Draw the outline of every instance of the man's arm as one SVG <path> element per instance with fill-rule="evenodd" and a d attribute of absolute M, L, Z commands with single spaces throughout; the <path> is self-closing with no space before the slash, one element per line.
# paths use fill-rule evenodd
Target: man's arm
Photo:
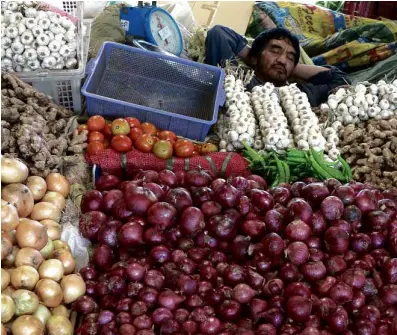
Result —
<path fill-rule="evenodd" d="M 319 106 L 321 103 L 326 102 L 330 91 L 337 87 L 345 85 L 350 84 L 350 81 L 345 73 L 335 67 L 324 67 L 300 64 L 296 75 L 294 74 L 297 78 L 300 74 L 300 78 L 306 80 L 308 83 L 299 84 L 298 87 L 308 95 L 308 98 L 312 107 Z M 305 68 L 308 74 L 304 73 Z"/>

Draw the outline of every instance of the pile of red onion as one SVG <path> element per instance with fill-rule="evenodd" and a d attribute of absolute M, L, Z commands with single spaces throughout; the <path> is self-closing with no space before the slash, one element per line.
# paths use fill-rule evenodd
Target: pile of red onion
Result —
<path fill-rule="evenodd" d="M 382 192 L 360 183 L 341 184 L 332 178 L 324 183 L 311 179 L 268 189 L 265 181 L 260 176 L 221 178 L 216 179 L 207 171 L 172 172 L 141 171 L 130 181 L 121 181 L 115 176 L 107 175 L 100 177 L 94 190 L 86 192 L 82 202 L 81 233 L 96 244 L 90 264 L 80 272 L 86 282 L 87 293 L 73 304 L 73 309 L 86 316 L 76 334 L 85 335 L 218 334 L 261 335 L 290 334 L 313 335 L 397 335 L 397 191 L 391 190 Z"/>

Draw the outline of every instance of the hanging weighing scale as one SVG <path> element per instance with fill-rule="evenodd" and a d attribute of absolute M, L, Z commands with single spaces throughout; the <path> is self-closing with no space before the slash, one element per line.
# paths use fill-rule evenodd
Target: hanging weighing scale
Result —
<path fill-rule="evenodd" d="M 132 40 L 135 45 L 141 47 L 145 48 L 144 41 L 156 46 L 165 51 L 179 57 L 182 52 L 183 48 L 183 38 L 177 23 L 168 12 L 160 8 L 156 7 L 156 2 L 152 2 L 152 6 L 147 3 L 143 4 L 143 1 L 139 1 L 137 7 L 123 7 L 120 11 L 120 19 L 121 25 L 125 31 L 127 40 Z"/>

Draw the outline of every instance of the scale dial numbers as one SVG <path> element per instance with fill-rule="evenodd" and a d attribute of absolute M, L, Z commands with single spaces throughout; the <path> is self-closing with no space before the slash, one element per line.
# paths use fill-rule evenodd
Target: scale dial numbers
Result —
<path fill-rule="evenodd" d="M 171 20 L 168 16 L 158 10 L 157 12 L 152 13 L 150 20 L 150 28 L 157 45 L 163 49 L 169 52 L 174 54 L 178 54 L 182 48 L 181 47 L 181 41 L 179 36 L 179 30 L 175 22 Z"/>

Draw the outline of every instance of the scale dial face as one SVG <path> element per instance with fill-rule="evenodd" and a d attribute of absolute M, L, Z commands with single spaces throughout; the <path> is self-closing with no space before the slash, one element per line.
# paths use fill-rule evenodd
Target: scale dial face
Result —
<path fill-rule="evenodd" d="M 152 11 L 149 20 L 149 28 L 155 41 L 158 46 L 167 51 L 178 56 L 181 52 L 183 47 L 181 35 L 178 27 L 176 23 L 168 14 L 162 11 L 156 10 Z"/>

